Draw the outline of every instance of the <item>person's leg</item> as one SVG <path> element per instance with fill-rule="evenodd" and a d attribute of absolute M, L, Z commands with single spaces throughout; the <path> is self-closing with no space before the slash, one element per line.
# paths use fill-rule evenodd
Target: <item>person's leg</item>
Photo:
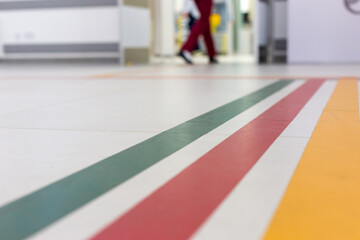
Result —
<path fill-rule="evenodd" d="M 190 31 L 192 30 L 197 21 L 197 20 L 190 12 L 189 16 L 189 20 L 188 27 Z M 194 51 L 200 50 L 200 49 L 199 45 L 198 40 L 194 48 Z"/>
<path fill-rule="evenodd" d="M 182 49 L 183 50 L 185 50 L 191 52 L 195 49 L 194 48 L 198 41 L 199 36 L 203 34 L 204 29 L 203 22 L 199 20 L 200 21 L 197 21 L 193 27 L 187 40 Z"/>
<path fill-rule="evenodd" d="M 205 43 L 207 48 L 208 54 L 210 59 L 212 59 L 215 57 L 216 53 L 212 36 L 210 28 L 210 20 L 209 20 L 212 10 L 213 4 L 213 0 L 200 0 L 198 1 L 197 2 L 198 6 L 202 8 L 203 12 L 202 10 L 201 14 L 205 13 L 203 14 L 207 17 L 203 20 L 207 20 L 208 21 L 204 21 L 204 27 L 202 35 L 203 35 Z"/>
<path fill-rule="evenodd" d="M 209 19 L 212 7 L 212 0 L 195 0 L 201 15 L 200 19 L 198 20 L 191 31 L 191 32 L 187 41 L 184 45 L 182 49 L 186 51 L 191 52 L 195 49 L 194 48 L 198 41 L 199 36 L 204 34 L 205 31 L 209 25 Z"/>
<path fill-rule="evenodd" d="M 197 20 L 198 19 L 194 19 L 196 18 L 190 13 L 188 16 L 188 27 L 190 31 L 191 31 L 195 24 Z"/>
<path fill-rule="evenodd" d="M 210 28 L 210 27 L 209 23 L 207 27 L 205 30 L 204 34 L 203 34 L 207 49 L 209 58 L 211 59 L 215 58 L 216 54 L 216 53 L 212 36 Z"/>

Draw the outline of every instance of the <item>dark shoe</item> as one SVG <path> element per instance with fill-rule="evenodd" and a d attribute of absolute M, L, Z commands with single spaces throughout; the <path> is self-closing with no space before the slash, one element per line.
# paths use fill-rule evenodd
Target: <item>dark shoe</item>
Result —
<path fill-rule="evenodd" d="M 179 56 L 183 58 L 187 64 L 193 64 L 191 56 L 191 53 L 187 51 L 183 50 L 182 49 L 179 53 Z"/>
<path fill-rule="evenodd" d="M 209 64 L 219 64 L 218 60 L 215 58 L 210 58 L 209 60 Z"/>

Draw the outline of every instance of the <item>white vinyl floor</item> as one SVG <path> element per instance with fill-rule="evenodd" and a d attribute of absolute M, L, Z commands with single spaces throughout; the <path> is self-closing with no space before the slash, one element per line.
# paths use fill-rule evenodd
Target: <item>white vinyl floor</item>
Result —
<path fill-rule="evenodd" d="M 193 239 L 261 239 L 278 205 L 321 114 L 332 93 L 339 78 L 360 76 L 360 67 L 356 65 L 322 65 L 316 66 L 294 65 L 279 65 L 227 64 L 212 66 L 202 64 L 197 66 L 163 65 L 124 68 L 114 65 L 74 65 L 70 66 L 46 65 L 7 65 L 0 65 L 0 207 L 5 206 L 34 192 L 178 125 L 270 85 L 282 79 L 295 80 L 223 124 L 135 176 L 57 220 L 26 236 L 32 239 L 90 239 L 174 177 L 227 138 L 284 98 L 305 84 L 306 80 L 313 78 L 323 78 L 327 80 L 320 88 L 276 141 L 231 193 L 192 234 Z"/>

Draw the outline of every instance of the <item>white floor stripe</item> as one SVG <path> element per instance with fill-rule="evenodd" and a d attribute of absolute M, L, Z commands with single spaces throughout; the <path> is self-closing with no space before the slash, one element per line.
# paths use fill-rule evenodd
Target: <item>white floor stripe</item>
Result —
<path fill-rule="evenodd" d="M 41 232 L 31 238 L 34 239 L 50 239 L 54 240 L 59 239 L 86 239 L 88 238 L 106 226 L 124 213 L 177 174 L 243 126 L 303 84 L 305 81 L 296 81 L 280 91 L 216 129 L 210 133 L 152 167 L 106 194 Z"/>
<path fill-rule="evenodd" d="M 237 240 L 241 239 L 248 240 L 257 240 L 261 238 L 277 207 L 297 166 L 303 152 L 309 140 L 310 139 L 302 136 L 311 135 L 314 125 L 318 120 L 336 85 L 336 81 L 327 81 L 309 102 L 287 129 L 287 131 L 291 131 L 293 137 L 286 136 L 278 138 L 275 142 L 243 180 L 227 198 L 202 227 L 193 237 L 194 239 L 219 240 L 217 239 Z M 305 117 L 308 121 L 307 122 L 312 127 L 303 126 L 302 121 Z"/>
<path fill-rule="evenodd" d="M 318 116 L 319 117 L 321 116 L 313 114 L 318 114 L 322 112 L 327 102 L 324 102 L 323 99 L 328 99 L 328 92 L 323 90 L 316 94 L 311 102 L 312 103 L 311 107 L 305 107 L 298 116 L 294 120 L 290 126 L 280 135 L 286 137 L 305 137 L 310 138 L 318 122 L 313 120 Z M 334 80 L 327 80 L 330 81 L 337 82 Z"/>

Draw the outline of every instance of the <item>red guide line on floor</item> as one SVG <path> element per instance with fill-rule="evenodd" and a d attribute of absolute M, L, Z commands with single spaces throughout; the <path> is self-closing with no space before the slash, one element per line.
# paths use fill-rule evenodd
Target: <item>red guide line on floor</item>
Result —
<path fill-rule="evenodd" d="M 156 240 L 163 239 L 189 239 L 235 187 L 292 121 L 308 101 L 326 80 L 309 80 L 303 85 L 221 143 L 152 194 L 93 238 L 93 240 L 112 239 L 152 239 Z"/>

